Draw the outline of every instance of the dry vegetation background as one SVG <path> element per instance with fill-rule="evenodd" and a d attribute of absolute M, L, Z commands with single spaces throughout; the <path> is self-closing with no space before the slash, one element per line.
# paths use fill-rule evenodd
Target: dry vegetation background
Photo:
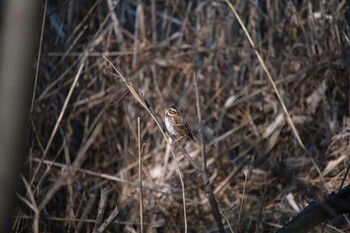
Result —
<path fill-rule="evenodd" d="M 101 188 L 109 188 L 110 192 L 107 205 L 107 214 L 117 205 L 120 212 L 108 232 L 138 232 L 140 228 L 137 129 L 137 117 L 141 118 L 144 223 L 146 232 L 184 232 L 184 222 L 181 188 L 174 161 L 169 153 L 166 142 L 154 121 L 127 90 L 124 84 L 107 73 L 106 69 L 113 71 L 102 55 L 110 59 L 123 75 L 130 78 L 155 110 L 162 117 L 167 106 L 175 104 L 188 121 L 194 131 L 198 132 L 193 73 L 197 70 L 203 75 L 199 82 L 210 179 L 228 231 L 232 228 L 234 232 L 271 232 L 282 226 L 312 201 L 325 199 L 329 193 L 339 188 L 348 163 L 350 127 L 349 109 L 350 15 L 347 1 L 286 1 L 280 0 L 232 1 L 233 5 L 241 17 L 273 77 L 302 140 L 321 172 L 321 177 L 310 158 L 299 145 L 289 127 L 284 121 L 282 108 L 263 70 L 236 19 L 224 1 L 196 1 L 162 0 L 138 1 L 88 0 L 50 1 L 47 4 L 38 79 L 35 90 L 35 98 L 29 124 L 30 132 L 27 141 L 27 155 L 24 160 L 22 174 L 22 188 L 18 194 L 20 200 L 13 218 L 13 232 L 91 232 L 94 226 Z M 178 164 L 184 174 L 187 215 L 189 232 L 217 232 L 216 226 L 201 178 L 193 178 L 193 168 L 183 158 Z M 314 232 L 349 232 L 350 227 L 344 216 L 317 228 Z M 196 161 L 199 161 L 199 145 L 188 140 L 180 141 Z M 183 156 L 176 150 L 178 159 Z"/>

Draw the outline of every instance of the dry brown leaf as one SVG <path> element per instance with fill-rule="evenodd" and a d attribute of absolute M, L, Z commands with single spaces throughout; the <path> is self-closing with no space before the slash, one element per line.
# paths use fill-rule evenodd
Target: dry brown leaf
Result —
<path fill-rule="evenodd" d="M 297 116 L 293 116 L 291 117 L 294 124 L 298 124 L 300 125 L 311 122 L 312 120 L 312 118 L 307 116 L 299 115 Z"/>
<path fill-rule="evenodd" d="M 237 94 L 231 95 L 230 98 L 229 96 L 225 102 L 224 107 L 226 108 L 230 108 L 233 104 L 241 95 L 240 93 L 235 93 Z"/>
<path fill-rule="evenodd" d="M 295 201 L 294 198 L 293 194 L 289 193 L 286 197 L 287 200 L 290 205 L 296 212 L 300 212 L 301 211 L 299 207 Z"/>
<path fill-rule="evenodd" d="M 318 107 L 320 102 L 325 96 L 325 92 L 327 89 L 327 85 L 325 80 L 320 84 L 319 84 L 316 90 L 314 90 L 312 94 L 306 98 L 306 102 L 308 106 L 308 112 L 311 114 L 315 113 L 317 108 Z"/>
<path fill-rule="evenodd" d="M 266 128 L 262 136 L 264 139 L 268 137 L 278 128 L 282 125 L 283 125 L 284 121 L 285 121 L 284 118 L 283 113 L 280 113 L 276 118 L 274 122 L 273 122 L 268 126 Z"/>
<path fill-rule="evenodd" d="M 340 164 L 338 163 L 340 163 L 346 159 L 347 155 L 345 154 L 340 157 L 334 160 L 329 161 L 326 167 L 323 171 L 322 173 L 323 175 L 324 176 L 328 174 L 330 172 L 336 167 Z"/>

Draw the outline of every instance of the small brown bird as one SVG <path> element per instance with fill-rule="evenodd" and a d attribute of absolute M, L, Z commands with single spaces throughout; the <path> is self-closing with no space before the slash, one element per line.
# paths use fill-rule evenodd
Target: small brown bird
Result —
<path fill-rule="evenodd" d="M 165 110 L 165 115 L 164 119 L 166 127 L 168 132 L 171 136 L 175 136 L 177 142 L 178 141 L 182 139 L 182 137 L 186 136 L 198 142 L 199 143 L 195 136 L 194 135 L 187 122 L 178 112 L 175 107 L 176 106 L 171 106 Z"/>

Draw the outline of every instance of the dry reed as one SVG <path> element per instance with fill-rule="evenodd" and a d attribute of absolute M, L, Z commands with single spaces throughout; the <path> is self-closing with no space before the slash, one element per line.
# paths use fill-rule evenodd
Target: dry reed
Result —
<path fill-rule="evenodd" d="M 271 232 L 281 227 L 313 200 L 325 200 L 330 191 L 338 191 L 349 162 L 350 118 L 349 99 L 350 51 L 349 6 L 344 1 L 299 1 L 236 1 L 232 3 L 247 29 L 280 94 L 278 98 L 237 19 L 224 1 L 132 1 L 114 1 L 89 0 L 85 1 L 49 1 L 41 46 L 40 63 L 33 101 L 27 155 L 23 164 L 22 189 L 17 193 L 20 201 L 13 217 L 13 232 L 93 232 L 95 225 L 101 187 L 110 191 L 106 207 L 107 212 L 117 207 L 118 216 L 107 232 L 137 232 L 141 230 L 140 213 L 142 217 L 144 232 L 184 232 L 183 194 L 178 176 L 176 163 L 166 150 L 167 144 L 156 124 L 130 93 L 124 83 L 116 81 L 106 71 L 108 64 L 103 56 L 107 57 L 125 76 L 131 79 L 138 90 L 161 117 L 165 107 L 175 103 L 196 132 L 199 132 L 193 74 L 196 70 L 201 72 L 198 81 L 208 173 L 227 232 Z M 175 153 L 183 178 L 188 232 L 216 232 L 217 228 L 201 178 L 193 177 L 193 169 L 188 159 L 181 159 L 182 153 L 175 148 Z M 350 231 L 346 217 L 341 216 L 315 228 L 315 232 Z M 186 148 L 195 163 L 200 164 L 200 147 L 187 139 L 180 142 Z M 290 122 L 285 123 L 281 99 L 290 115 Z M 291 127 L 292 122 L 307 152 L 302 148 Z M 141 120 L 139 133 L 137 121 L 138 116 Z M 140 192 L 140 176 L 142 180 L 142 196 Z M 139 165 L 142 144 L 142 165 Z M 343 184 L 348 185 L 350 180 L 346 178 Z"/>

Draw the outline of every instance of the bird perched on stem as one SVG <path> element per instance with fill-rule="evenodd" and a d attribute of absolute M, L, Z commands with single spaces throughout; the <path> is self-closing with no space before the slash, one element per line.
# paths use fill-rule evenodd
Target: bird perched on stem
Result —
<path fill-rule="evenodd" d="M 194 135 L 186 120 L 181 116 L 175 107 L 176 106 L 171 106 L 165 110 L 165 115 L 164 119 L 166 128 L 168 132 L 171 136 L 175 136 L 176 140 L 177 141 L 181 140 L 184 136 L 188 137 L 193 140 L 194 140 L 199 143 L 197 139 Z"/>

